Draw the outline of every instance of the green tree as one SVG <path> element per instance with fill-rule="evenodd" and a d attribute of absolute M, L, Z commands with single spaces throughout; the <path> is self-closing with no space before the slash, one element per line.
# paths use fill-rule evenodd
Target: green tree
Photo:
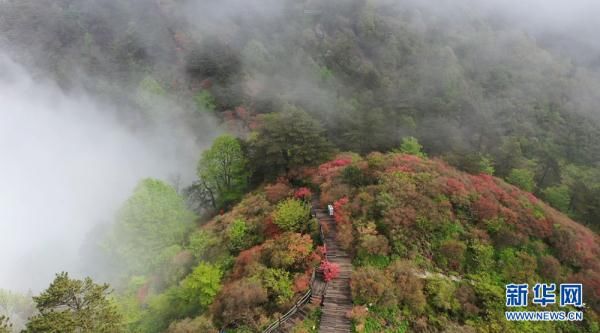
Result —
<path fill-rule="evenodd" d="M 548 202 L 552 206 L 557 209 L 563 212 L 568 212 L 571 200 L 571 194 L 568 186 L 564 185 L 559 185 L 555 186 L 552 186 L 545 189 L 542 192 L 544 200 Z"/>
<path fill-rule="evenodd" d="M 192 226 L 195 219 L 194 214 L 187 209 L 183 198 L 169 185 L 159 180 L 153 179 L 145 179 L 139 183 L 133 194 L 125 203 L 118 212 L 117 219 L 109 245 L 124 262 L 129 271 L 136 272 L 146 272 L 160 264 L 161 258 L 166 259 L 163 254 L 174 252 L 173 245 L 182 246 L 187 232 Z"/>
<path fill-rule="evenodd" d="M 274 223 L 284 230 L 287 231 L 296 231 L 294 232 L 302 231 L 305 223 L 310 219 L 310 207 L 305 202 L 295 199 L 288 199 L 279 203 L 274 214 Z"/>
<path fill-rule="evenodd" d="M 222 135 L 215 139 L 211 148 L 204 151 L 198 164 L 197 172 L 202 187 L 208 192 L 213 208 L 221 207 L 237 200 L 242 196 L 246 187 L 248 174 L 246 170 L 247 162 L 243 152 L 239 141 L 231 135 Z"/>
<path fill-rule="evenodd" d="M 202 307 L 210 305 L 221 288 L 221 279 L 223 274 L 220 268 L 216 266 L 202 262 L 182 281 L 181 285 L 182 291 L 185 298 L 188 302 L 195 303 Z"/>
<path fill-rule="evenodd" d="M 304 111 L 292 106 L 287 106 L 283 112 L 264 115 L 263 124 L 250 140 L 250 147 L 252 164 L 256 169 L 256 176 L 263 179 L 273 179 L 283 173 L 287 174 L 291 170 L 297 167 L 315 165 L 326 160 L 333 152 L 332 146 L 323 136 L 323 128 Z"/>
<path fill-rule="evenodd" d="M 480 172 L 490 175 L 493 175 L 495 171 L 493 160 L 488 156 L 484 156 L 482 155 L 478 164 Z"/>
<path fill-rule="evenodd" d="M 422 151 L 422 146 L 415 137 L 406 137 L 402 139 L 402 143 L 400 147 L 400 152 L 407 154 L 414 155 L 421 157 L 425 157 L 425 155 Z"/>
<path fill-rule="evenodd" d="M 511 171 L 506 179 L 508 182 L 526 191 L 530 192 L 534 190 L 535 186 L 534 173 L 526 169 L 520 169 L 518 168 Z"/>
<path fill-rule="evenodd" d="M 69 278 L 68 273 L 64 272 L 58 274 L 49 287 L 38 296 L 33 298 L 39 313 L 30 319 L 25 332 L 77 333 L 81 332 L 98 333 L 114 333 L 123 331 L 122 317 L 117 311 L 115 305 L 107 298 L 110 293 L 108 284 L 99 285 L 93 282 L 91 278 L 79 280 Z"/>

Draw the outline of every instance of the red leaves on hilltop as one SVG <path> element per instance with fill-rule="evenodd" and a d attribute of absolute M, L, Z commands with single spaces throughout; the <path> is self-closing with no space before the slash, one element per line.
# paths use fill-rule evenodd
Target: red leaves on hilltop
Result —
<path fill-rule="evenodd" d="M 407 173 L 419 171 L 423 169 L 424 163 L 423 165 L 424 160 L 417 156 L 413 155 L 400 154 L 395 156 L 394 157 L 391 164 L 386 168 L 386 172 L 390 173 L 397 172 L 403 172 Z"/>
<path fill-rule="evenodd" d="M 335 160 L 321 164 L 318 169 L 317 175 L 314 177 L 313 181 L 317 183 L 321 183 L 328 182 L 333 178 L 338 176 L 343 168 L 352 163 L 352 158 L 345 156 L 339 156 Z"/>

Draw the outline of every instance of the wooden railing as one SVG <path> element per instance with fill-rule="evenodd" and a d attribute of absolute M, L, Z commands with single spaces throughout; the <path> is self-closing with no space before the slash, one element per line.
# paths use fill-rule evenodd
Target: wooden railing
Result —
<path fill-rule="evenodd" d="M 316 273 L 316 269 L 314 269 L 310 280 L 309 289 L 294 305 L 288 312 L 269 325 L 262 333 L 271 333 L 280 327 L 287 320 L 292 316 L 304 305 L 310 301 L 313 292 L 312 288 L 313 282 L 315 278 Z M 319 231 L 321 240 L 325 245 L 325 240 L 324 235 L 321 224 L 319 222 Z M 313 218 L 317 218 L 315 209 L 313 205 L 311 208 L 311 215 Z M 325 250 L 325 256 L 327 259 L 327 254 Z"/>
<path fill-rule="evenodd" d="M 299 299 L 295 302 L 293 307 L 286 313 L 268 326 L 263 331 L 263 333 L 269 333 L 273 332 L 277 329 L 287 320 L 292 316 L 304 305 L 310 301 L 312 294 L 312 284 L 315 278 L 316 270 L 317 269 L 313 269 L 312 275 L 310 280 L 309 287 L 308 291 Z"/>

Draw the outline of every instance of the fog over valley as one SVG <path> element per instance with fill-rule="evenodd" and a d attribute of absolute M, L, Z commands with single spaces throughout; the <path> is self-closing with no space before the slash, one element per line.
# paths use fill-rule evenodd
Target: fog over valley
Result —
<path fill-rule="evenodd" d="M 95 224 L 112 222 L 117 208 L 129 195 L 141 178 L 154 177 L 170 181 L 191 182 L 194 176 L 196 160 L 201 148 L 183 123 L 171 122 L 174 126 L 169 128 L 152 125 L 134 127 L 117 117 L 118 106 L 103 104 L 82 92 L 64 93 L 54 82 L 34 78 L 21 66 L 6 56 L 0 55 L 0 184 L 0 231 L 2 247 L 0 259 L 3 265 L 0 281 L 0 287 L 24 291 L 31 289 L 38 292 L 58 271 L 81 272 L 81 259 L 79 252 L 86 235 Z"/>

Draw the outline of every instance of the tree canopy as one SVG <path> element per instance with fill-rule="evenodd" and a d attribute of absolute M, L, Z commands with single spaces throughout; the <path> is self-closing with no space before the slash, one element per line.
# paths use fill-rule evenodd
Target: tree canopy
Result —
<path fill-rule="evenodd" d="M 221 207 L 237 200 L 242 196 L 247 185 L 248 176 L 247 161 L 242 149 L 239 141 L 231 135 L 224 134 L 216 138 L 210 148 L 203 152 L 200 160 L 198 164 L 197 173 L 200 180 L 200 185 L 207 193 L 213 208 Z"/>
<path fill-rule="evenodd" d="M 127 270 L 135 272 L 147 272 L 165 259 L 164 255 L 171 253 L 184 245 L 185 235 L 192 225 L 195 218 L 194 214 L 187 209 L 184 199 L 177 193 L 173 187 L 159 180 L 153 179 L 145 179 L 140 182 L 135 189 L 133 195 L 126 201 L 117 214 L 117 220 L 109 244 L 115 251 L 118 257 L 125 261 Z"/>
<path fill-rule="evenodd" d="M 296 107 L 288 105 L 284 111 L 263 116 L 261 126 L 250 140 L 249 146 L 252 165 L 256 168 L 256 174 L 265 178 L 272 178 L 282 174 L 286 174 L 291 170 L 298 167 L 315 165 L 330 157 L 333 151 L 333 146 L 325 139 L 323 127 L 310 117 L 307 113 Z"/>
<path fill-rule="evenodd" d="M 39 313 L 31 318 L 27 325 L 25 332 L 80 333 L 112 333 L 123 332 L 122 317 L 117 311 L 116 307 L 109 298 L 110 290 L 107 284 L 100 285 L 93 282 L 91 278 L 80 280 L 70 278 L 67 273 L 63 272 L 56 275 L 55 279 L 45 291 L 33 298 Z"/>

